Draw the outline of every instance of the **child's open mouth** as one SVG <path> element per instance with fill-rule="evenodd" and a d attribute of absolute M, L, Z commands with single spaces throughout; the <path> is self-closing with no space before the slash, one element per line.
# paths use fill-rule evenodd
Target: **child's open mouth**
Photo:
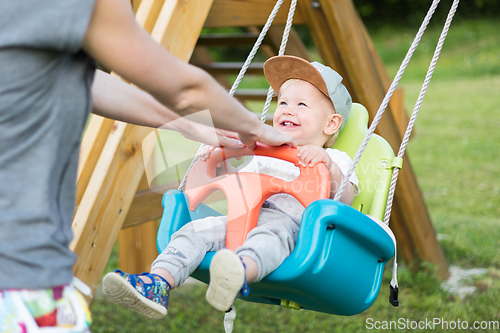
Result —
<path fill-rule="evenodd" d="M 301 126 L 290 121 L 284 121 L 280 123 L 281 126 L 289 128 L 292 127 L 296 127 Z"/>

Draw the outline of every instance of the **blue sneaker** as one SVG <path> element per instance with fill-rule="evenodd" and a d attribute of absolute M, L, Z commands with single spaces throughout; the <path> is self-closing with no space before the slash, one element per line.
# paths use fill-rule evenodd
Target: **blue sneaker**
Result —
<path fill-rule="evenodd" d="M 139 276 L 148 276 L 152 281 L 152 283 L 146 283 L 141 280 L 138 275 L 130 274 L 117 270 L 112 273 L 108 273 L 103 280 L 103 291 L 110 299 L 119 304 L 129 308 L 138 313 L 148 318 L 158 320 L 164 318 L 167 313 L 169 294 L 171 288 L 168 282 L 157 274 L 143 273 Z"/>

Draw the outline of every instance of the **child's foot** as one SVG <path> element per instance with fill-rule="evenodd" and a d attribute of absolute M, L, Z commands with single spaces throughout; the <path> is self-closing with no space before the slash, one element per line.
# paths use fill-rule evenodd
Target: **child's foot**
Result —
<path fill-rule="evenodd" d="M 245 277 L 245 268 L 239 256 L 231 250 L 226 249 L 222 249 L 215 254 L 211 262 L 210 269 L 210 283 L 206 295 L 207 300 L 215 309 L 222 311 L 227 311 L 231 306 L 243 286 L 246 286 Z"/>
<path fill-rule="evenodd" d="M 141 280 L 138 275 L 130 274 L 117 270 L 115 272 L 107 274 L 103 280 L 103 289 L 104 293 L 115 302 L 129 308 L 142 315 L 148 318 L 157 320 L 165 317 L 167 313 L 170 286 L 166 280 L 156 274 L 142 273 L 141 276 L 148 276 L 152 281 L 152 283 L 146 283 Z"/>

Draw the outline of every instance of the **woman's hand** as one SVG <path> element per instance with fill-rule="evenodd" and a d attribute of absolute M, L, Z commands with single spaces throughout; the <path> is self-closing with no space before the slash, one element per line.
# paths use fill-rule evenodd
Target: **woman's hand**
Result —
<path fill-rule="evenodd" d="M 245 148 L 244 144 L 240 141 L 237 133 L 231 131 L 214 128 L 198 123 L 189 121 L 189 126 L 186 126 L 187 122 L 182 126 L 180 126 L 185 128 L 179 128 L 179 126 L 176 128 L 185 138 L 203 143 L 210 146 L 215 147 L 240 148 Z"/>
<path fill-rule="evenodd" d="M 256 142 L 261 142 L 268 145 L 274 146 L 288 145 L 296 149 L 297 145 L 292 136 L 280 134 L 277 130 L 270 126 L 259 122 L 260 126 L 255 132 L 255 134 L 249 134 L 245 135 L 239 132 L 239 137 L 242 143 L 246 145 L 249 149 L 254 150 L 256 146 Z"/>
<path fill-rule="evenodd" d="M 217 149 L 218 148 L 213 146 L 207 145 L 206 145 L 202 147 L 198 154 L 198 158 L 203 161 L 207 160 L 210 156 L 211 153 Z M 220 167 L 220 163 L 216 166 L 219 167 Z"/>

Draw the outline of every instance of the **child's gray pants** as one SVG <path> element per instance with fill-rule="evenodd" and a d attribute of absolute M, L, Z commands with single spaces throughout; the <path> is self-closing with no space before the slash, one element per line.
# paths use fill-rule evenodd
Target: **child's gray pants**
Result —
<path fill-rule="evenodd" d="M 227 216 L 217 216 L 193 221 L 187 224 L 175 233 L 166 249 L 159 255 L 152 265 L 152 269 L 159 268 L 165 269 L 175 278 L 175 287 L 180 286 L 199 265 L 207 252 L 220 250 L 225 247 Z M 300 220 L 294 218 L 279 210 L 270 202 L 265 202 L 260 212 L 257 227 L 250 231 L 244 244 L 235 251 L 240 256 L 247 256 L 253 259 L 257 264 L 258 274 L 255 282 L 259 281 L 277 268 L 292 252 L 296 243 Z"/>

